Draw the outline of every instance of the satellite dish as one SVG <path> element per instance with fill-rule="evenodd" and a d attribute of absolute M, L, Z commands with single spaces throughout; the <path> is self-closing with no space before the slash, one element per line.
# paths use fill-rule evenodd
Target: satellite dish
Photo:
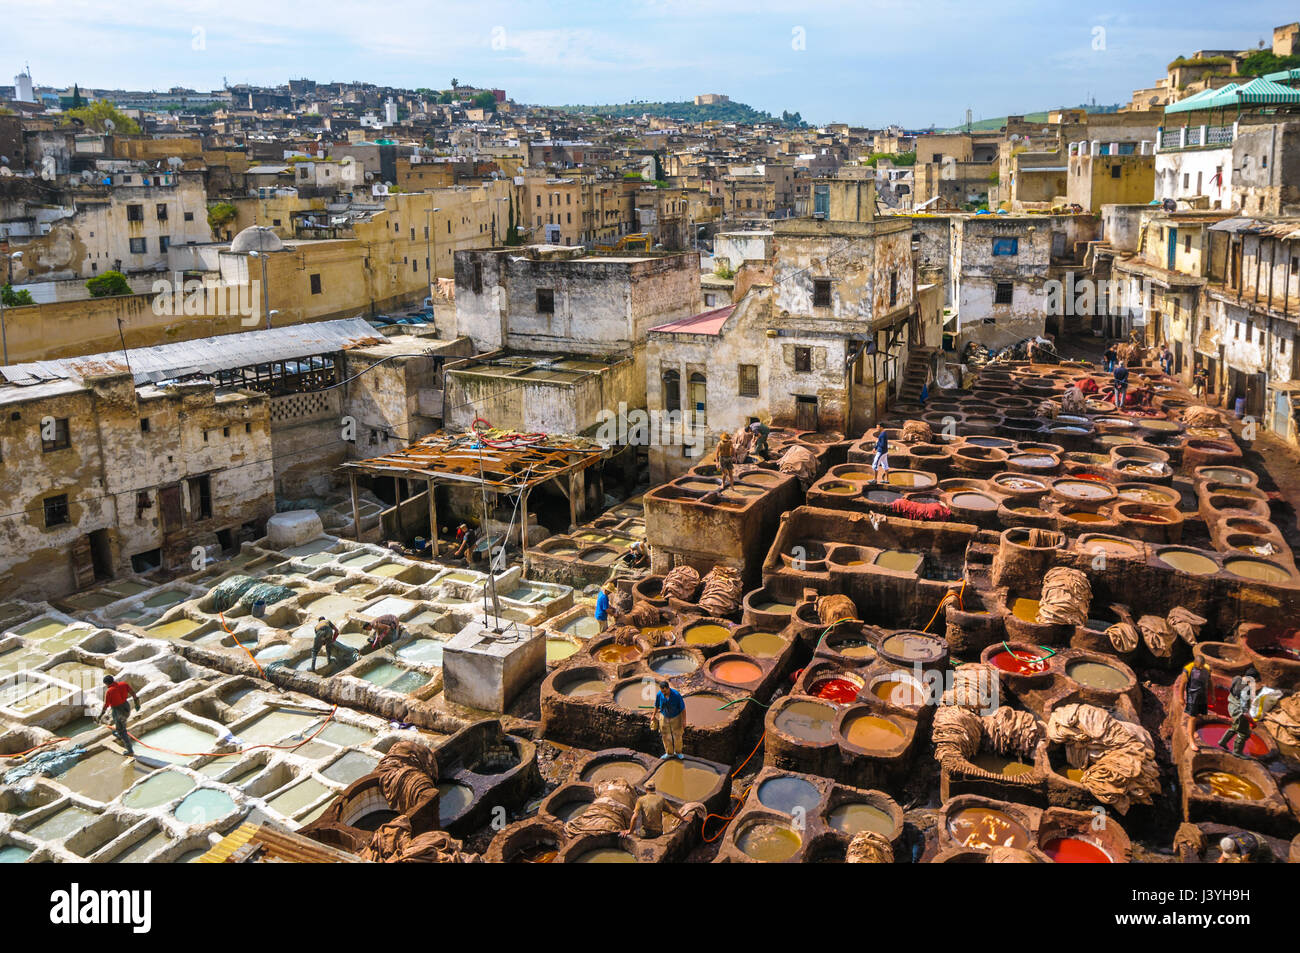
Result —
<path fill-rule="evenodd" d="M 11 170 L 6 166 L 0 166 L 0 177 L 11 177 L 13 174 Z"/>
<path fill-rule="evenodd" d="M 1167 212 L 1175 212 L 1177 209 L 1177 204 L 1175 200 L 1171 198 L 1167 198 L 1163 200 L 1162 205 L 1163 210 Z"/>
<path fill-rule="evenodd" d="M 111 132 L 115 130 L 115 123 L 110 119 L 104 119 L 104 125 L 106 132 Z"/>
<path fill-rule="evenodd" d="M 172 168 L 179 168 L 183 165 L 183 161 L 180 157 L 172 156 L 167 159 L 168 165 Z"/>

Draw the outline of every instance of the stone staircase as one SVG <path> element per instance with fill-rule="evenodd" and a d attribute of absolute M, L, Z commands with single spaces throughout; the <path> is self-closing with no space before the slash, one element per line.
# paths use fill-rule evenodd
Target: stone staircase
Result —
<path fill-rule="evenodd" d="M 909 352 L 909 357 L 903 373 L 903 379 L 893 410 L 901 413 L 919 412 L 921 408 L 920 399 L 922 390 L 929 380 L 932 357 L 939 349 L 932 347 L 912 347 Z"/>

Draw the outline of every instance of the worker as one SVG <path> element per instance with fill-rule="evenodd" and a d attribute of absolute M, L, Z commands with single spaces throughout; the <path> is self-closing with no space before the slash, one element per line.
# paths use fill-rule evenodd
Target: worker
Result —
<path fill-rule="evenodd" d="M 319 616 L 314 631 L 314 639 L 311 660 L 311 672 L 315 672 L 317 655 L 324 648 L 328 663 L 333 664 L 335 660 L 335 642 L 339 634 L 339 628 L 324 616 Z"/>
<path fill-rule="evenodd" d="M 623 558 L 629 568 L 640 568 L 649 565 L 649 547 L 644 539 L 636 539 L 625 553 Z"/>
<path fill-rule="evenodd" d="M 722 478 L 724 489 L 734 485 L 734 446 L 730 432 L 723 432 L 719 439 L 716 454 L 716 459 Z"/>
<path fill-rule="evenodd" d="M 1210 671 L 1203 658 L 1198 656 L 1185 667 L 1184 702 L 1184 709 L 1189 721 L 1188 727 L 1190 732 L 1192 719 L 1207 714 L 1209 697 L 1212 687 L 1212 680 Z"/>
<path fill-rule="evenodd" d="M 1111 373 L 1115 366 L 1117 358 L 1116 346 L 1112 343 L 1108 345 L 1103 357 L 1103 367 L 1105 372 Z"/>
<path fill-rule="evenodd" d="M 457 529 L 455 539 L 455 547 L 451 554 L 453 558 L 462 558 L 469 562 L 472 557 L 474 546 L 477 541 L 477 535 L 474 529 L 470 527 L 465 523 L 461 523 Z"/>
<path fill-rule="evenodd" d="M 1198 365 L 1195 370 L 1193 377 L 1194 388 L 1197 399 L 1204 399 L 1207 390 L 1208 380 L 1208 375 L 1204 367 Z"/>
<path fill-rule="evenodd" d="M 1234 741 L 1233 754 L 1242 755 L 1252 730 L 1250 712 L 1255 699 L 1257 672 L 1252 665 L 1241 675 L 1236 676 L 1231 684 L 1228 700 L 1228 715 L 1232 722 L 1231 727 L 1219 741 L 1219 747 L 1228 751 L 1229 740 Z"/>
<path fill-rule="evenodd" d="M 1077 384 L 1072 384 L 1063 392 L 1061 403 L 1061 412 L 1072 415 L 1082 415 L 1086 413 L 1086 399 L 1082 390 Z"/>
<path fill-rule="evenodd" d="M 1222 838 L 1219 843 L 1221 853 L 1217 863 L 1248 863 L 1257 862 L 1263 853 L 1263 846 L 1257 836 L 1247 831 L 1238 831 Z"/>
<path fill-rule="evenodd" d="M 369 646 L 372 650 L 380 647 L 395 640 L 400 632 L 400 623 L 396 616 L 389 614 L 385 614 L 363 624 L 362 629 L 372 634 Z"/>
<path fill-rule="evenodd" d="M 610 603 L 609 596 L 611 585 L 607 582 L 601 588 L 596 597 L 594 616 L 599 626 L 599 631 L 603 632 L 608 628 L 610 611 Z"/>
<path fill-rule="evenodd" d="M 769 450 L 768 441 L 771 431 L 770 427 L 759 420 L 756 419 L 749 424 L 750 431 L 755 434 L 756 440 L 754 448 L 754 452 L 760 459 L 765 460 L 768 458 Z"/>
<path fill-rule="evenodd" d="M 685 704 L 682 695 L 672 687 L 665 678 L 658 681 L 658 690 L 654 703 L 655 712 L 652 718 L 652 726 L 659 730 L 665 751 L 660 760 L 676 757 L 679 761 L 684 759 L 681 750 L 685 721 Z"/>
<path fill-rule="evenodd" d="M 1174 358 L 1172 352 L 1166 343 L 1160 352 L 1159 362 L 1162 370 L 1165 375 L 1169 375 L 1172 371 Z"/>
<path fill-rule="evenodd" d="M 1117 409 L 1123 409 L 1128 385 L 1129 371 L 1123 360 L 1119 360 L 1113 372 L 1114 392 L 1114 399 Z"/>
<path fill-rule="evenodd" d="M 128 682 L 116 680 L 107 674 L 102 678 L 105 686 L 104 703 L 97 720 L 102 720 L 105 713 L 111 710 L 111 714 L 114 727 L 114 733 L 125 748 L 128 755 L 134 757 L 133 744 L 127 729 L 127 723 L 130 707 L 128 699 L 134 701 L 136 714 L 140 709 L 140 701 L 133 688 Z"/>
<path fill-rule="evenodd" d="M 638 836 L 657 838 L 666 832 L 664 824 L 665 814 L 680 823 L 686 818 L 682 814 L 677 812 L 663 796 L 657 793 L 654 780 L 652 779 L 645 783 L 646 792 L 637 799 L 626 833 L 630 835 L 636 833 L 639 825 L 641 829 Z"/>
<path fill-rule="evenodd" d="M 889 483 L 888 439 L 887 434 L 884 428 L 879 428 L 872 465 L 876 483 Z"/>

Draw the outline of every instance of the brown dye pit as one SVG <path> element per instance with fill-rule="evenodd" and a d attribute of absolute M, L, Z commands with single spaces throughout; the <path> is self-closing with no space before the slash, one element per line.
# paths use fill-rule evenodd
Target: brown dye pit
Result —
<path fill-rule="evenodd" d="M 968 807 L 954 814 L 948 821 L 948 831 L 955 841 L 963 846 L 976 849 L 987 850 L 997 846 L 1006 846 L 1021 849 L 1028 848 L 1029 838 L 1027 830 L 1016 820 L 1002 811 L 985 807 Z"/>
<path fill-rule="evenodd" d="M 596 652 L 594 656 L 597 660 L 604 663 L 615 664 L 633 661 L 640 657 L 641 651 L 634 645 L 626 645 L 612 644 L 603 647 Z"/>
<path fill-rule="evenodd" d="M 1159 561 L 1177 570 L 1195 575 L 1208 575 L 1218 572 L 1219 567 L 1213 560 L 1203 555 L 1186 551 L 1176 550 L 1161 552 L 1157 557 Z"/>
<path fill-rule="evenodd" d="M 662 763 L 654 775 L 655 789 L 661 794 L 687 801 L 701 801 L 708 797 L 718 783 L 719 775 L 712 769 L 693 763 L 670 759 Z"/>
<path fill-rule="evenodd" d="M 634 783 L 639 782 L 646 772 L 646 767 L 636 760 L 628 759 L 615 759 L 601 762 L 584 770 L 581 775 L 581 780 L 595 783 L 617 779 L 622 779 Z M 588 805 L 582 804 L 584 809 Z"/>
<path fill-rule="evenodd" d="M 1125 555 L 1139 552 L 1139 547 L 1131 541 L 1119 537 L 1099 536 L 1091 536 L 1082 546 L 1084 551 L 1090 553 L 1105 553 L 1119 555 Z"/>
<path fill-rule="evenodd" d="M 1128 685 L 1128 678 L 1122 671 L 1106 664 L 1087 660 L 1076 660 L 1067 665 L 1065 671 L 1070 678 L 1082 685 L 1104 691 L 1123 691 Z"/>
<path fill-rule="evenodd" d="M 755 860 L 766 862 L 783 862 L 796 854 L 802 845 L 801 836 L 789 827 L 769 822 L 757 822 L 747 825 L 737 836 L 736 842 L 741 851 Z"/>
<path fill-rule="evenodd" d="M 896 747 L 905 737 L 903 729 L 893 722 L 880 716 L 869 714 L 859 714 L 850 717 L 843 725 L 844 736 L 850 743 L 861 749 L 868 750 L 888 749 Z"/>
<path fill-rule="evenodd" d="M 689 645 L 714 645 L 726 640 L 730 635 L 730 631 L 724 626 L 714 623 L 703 623 L 688 627 L 684 632 L 684 642 Z"/>
<path fill-rule="evenodd" d="M 821 744 L 833 740 L 832 727 L 836 714 L 836 709 L 830 705 L 810 701 L 796 700 L 785 705 L 774 718 L 774 726 L 790 736 L 814 743 Z"/>
<path fill-rule="evenodd" d="M 848 802 L 835 807 L 826 817 L 827 823 L 831 828 L 851 835 L 863 831 L 872 831 L 891 838 L 896 832 L 894 821 L 889 813 L 871 804 L 863 802 Z"/>
<path fill-rule="evenodd" d="M 1230 772 L 1209 770 L 1195 774 L 1195 780 L 1205 789 L 1218 796 L 1235 800 L 1262 800 L 1265 796 L 1264 790 L 1250 780 Z"/>
<path fill-rule="evenodd" d="M 1235 575 L 1257 581 L 1275 584 L 1287 582 L 1290 578 L 1289 574 L 1282 568 L 1267 562 L 1248 559 L 1230 559 L 1223 564 L 1227 570 Z"/>
<path fill-rule="evenodd" d="M 976 766 L 991 773 L 1006 777 L 1016 777 L 1031 773 L 1034 769 L 1034 765 L 1021 761 L 1012 759 L 990 752 L 981 752 L 972 761 Z"/>
<path fill-rule="evenodd" d="M 875 565 L 892 570 L 913 573 L 919 571 L 924 559 L 922 554 L 904 552 L 889 550 L 881 553 L 875 559 Z"/>
<path fill-rule="evenodd" d="M 953 505 L 967 509 L 985 511 L 997 509 L 997 501 L 992 498 L 979 493 L 971 493 L 967 492 L 955 494 L 952 498 Z"/>
<path fill-rule="evenodd" d="M 725 723 L 730 716 L 729 712 L 741 706 L 723 707 L 728 705 L 728 699 L 720 694 L 709 692 L 697 692 L 684 696 L 686 722 L 690 725 L 700 727 L 709 727 Z"/>
<path fill-rule="evenodd" d="M 743 653 L 763 658 L 778 656 L 785 649 L 787 642 L 777 634 L 766 632 L 752 632 L 738 638 L 737 643 Z"/>
<path fill-rule="evenodd" d="M 710 668 L 709 673 L 715 680 L 731 685 L 743 686 L 758 681 L 762 676 L 762 669 L 755 663 L 741 659 L 729 658 L 713 664 Z"/>
<path fill-rule="evenodd" d="M 1107 518 L 1100 514 L 1087 511 L 1070 511 L 1061 514 L 1067 518 L 1077 522 L 1088 523 L 1096 523 L 1107 522 Z"/>
<path fill-rule="evenodd" d="M 1072 499 L 1085 500 L 1104 500 L 1110 496 L 1109 488 L 1092 481 L 1076 480 L 1062 480 L 1054 484 L 1055 491 L 1062 495 Z"/>
<path fill-rule="evenodd" d="M 872 694 L 881 699 L 895 705 L 902 707 L 908 707 L 924 704 L 927 697 L 926 692 L 913 680 L 909 678 L 895 681 L 888 679 L 877 682 L 871 687 Z"/>

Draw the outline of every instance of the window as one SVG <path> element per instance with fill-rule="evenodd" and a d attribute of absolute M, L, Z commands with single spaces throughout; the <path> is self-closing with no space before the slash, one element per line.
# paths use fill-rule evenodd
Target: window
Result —
<path fill-rule="evenodd" d="M 160 253 L 165 253 L 168 249 L 170 245 L 170 240 L 169 236 L 159 236 L 159 249 Z"/>
<path fill-rule="evenodd" d="M 716 299 L 716 295 L 711 293 L 707 293 L 703 295 L 705 306 L 710 308 L 714 307 Z"/>
<path fill-rule="evenodd" d="M 794 370 L 797 372 L 809 372 L 812 370 L 811 347 L 796 346 L 794 349 Z"/>
<path fill-rule="evenodd" d="M 995 256 L 1013 256 L 1018 255 L 1018 238 L 994 238 L 992 241 L 992 254 Z"/>
<path fill-rule="evenodd" d="M 1183 189 L 1185 190 L 1189 188 L 1190 182 L 1190 173 L 1184 173 L 1183 178 Z"/>
<path fill-rule="evenodd" d="M 150 433 L 150 420 L 148 417 L 140 418 L 140 431 L 143 433 Z"/>
<path fill-rule="evenodd" d="M 699 372 L 695 372 L 690 375 L 689 384 L 690 393 L 689 397 L 695 425 L 702 426 L 707 423 L 707 380 L 704 374 Z"/>
<path fill-rule="evenodd" d="M 889 307 L 896 307 L 898 298 L 898 271 L 895 269 L 890 271 L 889 288 Z"/>
<path fill-rule="evenodd" d="M 537 200 L 536 204 L 538 208 L 540 208 L 542 203 L 540 194 L 538 195 L 537 196 Z"/>
<path fill-rule="evenodd" d="M 997 282 L 995 288 L 994 305 L 1008 305 L 1012 304 L 1013 298 L 1013 282 Z"/>
<path fill-rule="evenodd" d="M 192 519 L 196 521 L 210 519 L 212 515 L 212 505 L 210 479 L 207 475 L 189 480 L 189 494 Z"/>
<path fill-rule="evenodd" d="M 1191 234 L 1189 233 L 1184 236 L 1184 253 L 1191 253 Z"/>
<path fill-rule="evenodd" d="M 813 307 L 830 307 L 832 302 L 831 290 L 832 284 L 830 278 L 818 278 L 813 280 Z"/>
<path fill-rule="evenodd" d="M 758 366 L 749 364 L 739 364 L 739 396 L 746 397 L 759 397 L 759 389 Z"/>
<path fill-rule="evenodd" d="M 539 313 L 553 314 L 555 309 L 554 304 L 554 289 L 549 289 L 539 288 L 536 293 L 537 297 L 537 309 Z"/>
<path fill-rule="evenodd" d="M 58 418 L 53 420 L 52 429 L 47 429 L 43 422 L 42 429 L 42 451 L 48 453 L 70 448 L 69 422 L 68 418 Z"/>
<path fill-rule="evenodd" d="M 1121 178 L 1121 167 L 1119 164 L 1111 165 L 1110 174 L 1113 179 L 1117 179 Z"/>
<path fill-rule="evenodd" d="M 321 276 L 318 274 L 313 274 L 309 276 L 310 288 L 311 295 L 317 295 L 322 293 L 322 289 Z"/>
<path fill-rule="evenodd" d="M 665 410 L 672 412 L 681 411 L 681 398 L 680 375 L 677 370 L 669 369 L 663 372 L 662 378 L 664 394 L 664 402 Z"/>
<path fill-rule="evenodd" d="M 126 208 L 128 222 L 143 222 L 143 205 L 137 204 L 129 204 Z"/>
<path fill-rule="evenodd" d="M 194 219 L 194 213 L 189 211 L 183 213 L 183 220 L 186 222 L 192 222 Z"/>
<path fill-rule="evenodd" d="M 473 263 L 472 286 L 474 293 L 481 294 L 483 289 L 482 263 L 477 261 Z"/>
<path fill-rule="evenodd" d="M 131 254 L 144 254 L 147 250 L 147 240 L 144 238 L 129 238 L 129 249 Z"/>
<path fill-rule="evenodd" d="M 168 220 L 168 207 L 166 203 L 156 203 L 156 217 L 158 222 L 164 222 Z"/>
<path fill-rule="evenodd" d="M 416 230 L 413 225 L 410 229 L 410 238 L 413 242 L 416 238 Z"/>
<path fill-rule="evenodd" d="M 813 190 L 814 196 L 814 205 L 813 212 L 815 217 L 826 218 L 829 216 L 829 187 L 824 185 L 816 185 Z"/>
<path fill-rule="evenodd" d="M 46 498 L 43 503 L 45 528 L 51 528 L 70 523 L 68 504 L 68 498 L 66 494 Z"/>

